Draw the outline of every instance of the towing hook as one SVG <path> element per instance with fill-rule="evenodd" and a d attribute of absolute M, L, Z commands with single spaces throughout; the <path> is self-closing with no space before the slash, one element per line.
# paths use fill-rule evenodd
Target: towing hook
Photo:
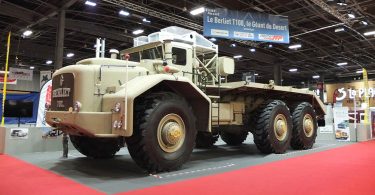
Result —
<path fill-rule="evenodd" d="M 61 121 L 61 119 L 56 117 L 52 118 L 53 122 L 56 123 L 60 123 Z"/>

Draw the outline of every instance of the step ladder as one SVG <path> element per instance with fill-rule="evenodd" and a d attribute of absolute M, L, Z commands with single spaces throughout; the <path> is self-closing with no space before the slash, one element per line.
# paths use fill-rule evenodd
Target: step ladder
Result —
<path fill-rule="evenodd" d="M 220 125 L 220 96 L 218 96 L 208 95 L 208 96 L 211 100 L 211 125 L 212 129 L 213 127 L 218 128 Z"/>

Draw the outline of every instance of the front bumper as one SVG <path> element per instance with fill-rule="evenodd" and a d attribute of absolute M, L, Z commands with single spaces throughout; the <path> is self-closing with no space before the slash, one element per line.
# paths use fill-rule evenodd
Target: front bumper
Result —
<path fill-rule="evenodd" d="M 80 112 L 58 111 L 46 111 L 46 122 L 51 126 L 59 129 L 70 134 L 81 135 L 94 136 L 98 136 L 102 135 L 103 136 L 112 134 L 112 125 L 111 127 L 112 113 L 110 112 Z"/>

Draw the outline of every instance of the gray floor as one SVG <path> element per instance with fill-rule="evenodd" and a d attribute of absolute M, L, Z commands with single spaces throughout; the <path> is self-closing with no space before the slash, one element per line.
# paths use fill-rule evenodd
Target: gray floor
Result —
<path fill-rule="evenodd" d="M 118 153 L 114 159 L 106 160 L 97 160 L 86 158 L 75 150 L 71 150 L 68 159 L 61 159 L 61 152 L 48 152 L 24 154 L 16 155 L 17 158 L 24 160 L 44 169 L 49 170 L 100 191 L 107 193 L 112 193 L 121 192 L 179 181 L 238 169 L 242 168 L 308 154 L 339 147 L 350 144 L 350 142 L 322 141 L 318 141 L 311 150 L 299 151 L 291 150 L 284 154 L 275 154 L 265 155 L 260 153 L 253 142 L 250 136 L 242 146 L 234 147 L 227 146 L 220 140 L 214 148 L 206 150 L 195 149 L 189 162 L 184 165 L 181 170 L 154 175 L 150 175 L 137 167 L 129 155 L 125 147 Z"/>

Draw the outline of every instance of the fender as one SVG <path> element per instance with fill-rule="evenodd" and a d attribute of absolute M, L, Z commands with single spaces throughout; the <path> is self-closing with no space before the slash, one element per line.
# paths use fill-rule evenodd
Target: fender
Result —
<path fill-rule="evenodd" d="M 166 74 L 156 74 L 152 75 L 139 76 L 131 80 L 126 84 L 122 85 L 120 90 L 113 94 L 106 94 L 103 98 L 103 102 L 102 111 L 110 111 L 117 102 L 122 102 L 123 105 L 125 104 L 125 96 L 127 99 L 127 109 L 125 112 L 125 106 L 121 107 L 122 121 L 125 125 L 120 129 L 112 129 L 112 133 L 115 134 L 127 137 L 133 135 L 134 107 L 134 103 L 137 97 L 139 97 L 151 91 L 156 92 L 166 90 L 171 91 L 185 98 L 192 107 L 197 123 L 197 131 L 211 131 L 210 118 L 211 120 L 211 99 L 204 93 L 193 83 L 189 79 L 184 77 Z M 127 85 L 127 90 L 125 89 Z M 126 90 L 127 94 L 125 94 Z"/>

